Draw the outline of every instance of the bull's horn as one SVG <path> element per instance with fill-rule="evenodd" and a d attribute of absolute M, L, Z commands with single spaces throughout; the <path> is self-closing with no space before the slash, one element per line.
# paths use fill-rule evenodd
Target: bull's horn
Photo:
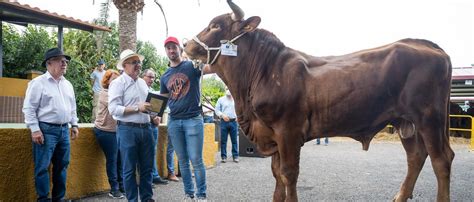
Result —
<path fill-rule="evenodd" d="M 227 0 L 227 2 L 232 10 L 233 11 L 232 18 L 235 21 L 239 21 L 243 19 L 244 15 L 244 13 L 242 9 L 234 3 L 233 4 L 232 0 Z"/>

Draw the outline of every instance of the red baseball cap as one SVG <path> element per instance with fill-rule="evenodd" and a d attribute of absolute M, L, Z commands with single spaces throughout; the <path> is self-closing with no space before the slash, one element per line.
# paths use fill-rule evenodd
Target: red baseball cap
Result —
<path fill-rule="evenodd" d="M 171 42 L 177 44 L 179 47 L 179 42 L 177 38 L 175 37 L 170 36 L 170 37 L 167 38 L 164 43 L 164 46 L 167 46 L 165 45 Z"/>

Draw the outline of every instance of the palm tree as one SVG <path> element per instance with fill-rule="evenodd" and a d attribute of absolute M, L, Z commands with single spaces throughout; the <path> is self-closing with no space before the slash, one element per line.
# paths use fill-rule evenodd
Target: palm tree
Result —
<path fill-rule="evenodd" d="M 119 36 L 120 42 L 119 46 L 120 48 L 120 52 L 126 49 L 130 49 L 136 52 L 136 43 L 137 39 L 136 35 L 137 19 L 137 13 L 141 11 L 145 5 L 144 0 L 113 0 L 114 5 L 116 6 L 119 12 Z"/>

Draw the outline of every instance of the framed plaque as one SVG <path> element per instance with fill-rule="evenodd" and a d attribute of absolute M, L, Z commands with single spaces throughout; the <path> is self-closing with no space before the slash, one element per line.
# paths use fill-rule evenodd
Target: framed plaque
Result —
<path fill-rule="evenodd" d="M 158 116 L 162 117 L 163 113 L 166 108 L 168 99 L 167 97 L 156 94 L 149 92 L 146 99 L 146 102 L 148 102 L 151 104 L 151 108 L 148 112 L 149 114 L 154 116 Z"/>

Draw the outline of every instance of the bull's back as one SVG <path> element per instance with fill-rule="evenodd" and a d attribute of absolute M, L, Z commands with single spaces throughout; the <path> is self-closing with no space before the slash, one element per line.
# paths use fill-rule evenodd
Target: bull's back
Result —
<path fill-rule="evenodd" d="M 308 106 L 310 106 L 310 113 L 315 115 L 312 122 L 316 123 L 313 130 L 316 133 L 336 132 L 345 133 L 352 131 L 362 131 L 386 122 L 408 112 L 401 110 L 400 105 L 405 105 L 410 103 L 400 103 L 408 86 L 420 96 L 426 96 L 430 99 L 436 99 L 449 91 L 434 95 L 430 91 L 437 90 L 429 87 L 437 84 L 441 86 L 445 85 L 450 86 L 450 75 L 451 69 L 449 58 L 439 46 L 427 40 L 405 39 L 387 45 L 340 56 L 316 58 L 325 62 L 320 65 L 308 68 L 308 73 L 311 79 L 307 80 L 308 92 Z"/>

